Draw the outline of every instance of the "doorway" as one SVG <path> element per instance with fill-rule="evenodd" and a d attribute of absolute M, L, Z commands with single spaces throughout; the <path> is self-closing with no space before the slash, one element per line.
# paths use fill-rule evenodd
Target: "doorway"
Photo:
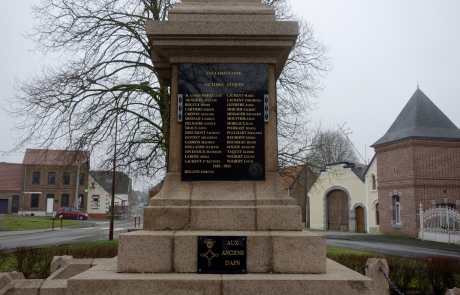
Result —
<path fill-rule="evenodd" d="M 18 213 L 19 207 L 19 196 L 13 196 L 12 198 L 12 202 L 11 213 Z"/>
<path fill-rule="evenodd" d="M 46 205 L 46 213 L 49 214 L 53 213 L 54 199 L 54 194 L 47 194 Z"/>
<path fill-rule="evenodd" d="M 327 218 L 328 218 L 327 223 L 327 229 L 332 230 L 349 231 L 349 218 L 348 197 L 345 191 L 339 190 L 334 190 L 329 192 L 327 196 L 327 209 L 328 213 Z"/>
<path fill-rule="evenodd" d="M 356 216 L 356 224 L 357 232 L 359 233 L 363 233 L 367 232 L 365 230 L 364 208 L 360 206 L 359 206 L 355 208 Z"/>

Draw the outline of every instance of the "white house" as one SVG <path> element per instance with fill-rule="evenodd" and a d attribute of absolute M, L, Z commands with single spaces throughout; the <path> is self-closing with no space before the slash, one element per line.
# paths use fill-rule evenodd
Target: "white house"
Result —
<path fill-rule="evenodd" d="M 113 176 L 112 171 L 89 171 L 88 203 L 87 201 L 88 207 L 87 211 L 91 218 L 100 219 L 104 219 L 109 216 L 112 192 L 112 182 Z M 115 196 L 114 198 L 115 214 L 121 218 L 129 216 L 130 208 L 132 201 L 132 193 L 131 180 L 124 172 L 116 172 L 115 179 Z"/>
<path fill-rule="evenodd" d="M 310 204 L 310 228 L 315 229 L 359 232 L 378 233 L 378 205 L 377 182 L 377 162 L 375 156 L 367 168 L 356 167 L 353 163 L 343 162 L 330 164 L 326 166 L 308 192 Z"/>

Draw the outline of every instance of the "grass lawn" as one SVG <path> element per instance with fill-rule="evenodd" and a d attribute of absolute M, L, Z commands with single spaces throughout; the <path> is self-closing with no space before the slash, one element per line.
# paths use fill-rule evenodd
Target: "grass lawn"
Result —
<path fill-rule="evenodd" d="M 0 220 L 0 230 L 2 227 L 2 221 L 6 231 L 14 231 L 29 230 L 47 228 L 52 228 L 52 217 L 29 217 L 31 216 L 23 217 L 10 217 L 6 216 L 4 220 Z M 79 221 L 69 220 L 63 220 L 62 226 L 67 226 L 76 225 L 80 223 Z M 55 228 L 60 227 L 60 220 L 55 219 L 54 224 Z"/>
<path fill-rule="evenodd" d="M 327 255 L 332 255 L 347 254 L 366 255 L 374 255 L 377 257 L 382 255 L 370 252 L 368 252 L 357 250 L 350 249 L 346 248 L 342 248 L 333 246 L 326 246 L 326 251 Z"/>

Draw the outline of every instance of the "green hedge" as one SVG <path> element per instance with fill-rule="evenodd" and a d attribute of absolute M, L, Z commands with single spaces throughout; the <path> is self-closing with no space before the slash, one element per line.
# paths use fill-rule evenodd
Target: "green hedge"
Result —
<path fill-rule="evenodd" d="M 389 277 L 399 290 L 403 292 L 411 291 L 411 294 L 432 294 L 441 295 L 445 294 L 446 290 L 455 287 L 460 287 L 460 259 L 446 256 L 436 256 L 428 258 L 424 257 L 414 257 L 416 258 L 393 256 L 388 256 L 368 254 L 363 255 L 357 254 L 327 254 L 329 258 L 353 270 L 356 270 L 365 265 L 368 258 L 383 258 L 387 260 L 389 268 Z M 392 294 L 398 294 L 393 290 L 391 290 Z"/>

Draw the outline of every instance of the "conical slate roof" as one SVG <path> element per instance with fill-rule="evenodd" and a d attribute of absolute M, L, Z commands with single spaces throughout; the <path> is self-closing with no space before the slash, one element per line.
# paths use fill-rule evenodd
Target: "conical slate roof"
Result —
<path fill-rule="evenodd" d="M 434 139 L 443 140 L 460 140 L 460 129 L 455 126 L 452 122 L 419 88 L 415 92 L 385 135 L 370 147 L 378 147 L 407 139 L 412 138 Z"/>

